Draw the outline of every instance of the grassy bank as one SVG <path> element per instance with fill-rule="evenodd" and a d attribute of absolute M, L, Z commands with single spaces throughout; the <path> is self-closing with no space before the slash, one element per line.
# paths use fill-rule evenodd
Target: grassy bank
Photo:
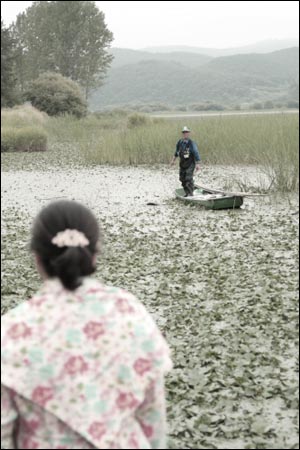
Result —
<path fill-rule="evenodd" d="M 198 144 L 203 164 L 240 165 L 257 165 L 269 176 L 269 185 L 276 191 L 293 191 L 298 189 L 299 177 L 299 144 L 298 137 L 299 131 L 298 114 L 208 117 L 177 120 L 151 118 L 138 114 L 127 115 L 124 111 L 104 114 L 94 114 L 80 120 L 69 117 L 50 118 L 44 120 L 43 127 L 47 130 L 50 149 L 56 152 L 52 157 L 56 163 L 66 162 L 72 164 L 79 162 L 85 165 L 105 164 L 114 165 L 165 164 L 169 162 L 174 152 L 176 142 L 180 137 L 182 124 L 188 125 L 192 130 L 192 137 Z M 32 164 L 36 155 L 30 155 L 27 159 Z"/>
<path fill-rule="evenodd" d="M 282 115 L 276 116 L 272 115 L 258 116 L 208 117 L 189 120 L 188 124 L 193 131 L 192 138 L 198 143 L 203 163 L 208 164 L 239 165 L 256 165 L 262 167 L 270 180 L 270 184 L 274 189 L 282 191 L 292 191 L 298 189 L 299 170 L 298 115 Z M 82 155 L 88 164 L 132 165 L 147 164 L 164 164 L 170 162 L 177 140 L 180 136 L 181 122 L 162 119 L 151 119 L 145 116 L 134 115 L 127 117 L 121 114 L 98 117 L 92 116 L 77 122 L 70 118 L 51 120 L 48 124 L 50 134 L 55 140 L 73 142 L 79 146 Z"/>

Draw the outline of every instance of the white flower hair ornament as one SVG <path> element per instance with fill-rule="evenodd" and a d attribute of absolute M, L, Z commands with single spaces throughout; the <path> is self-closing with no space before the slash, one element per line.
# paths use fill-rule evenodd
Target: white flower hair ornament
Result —
<path fill-rule="evenodd" d="M 63 231 L 58 232 L 52 239 L 51 242 L 58 247 L 85 247 L 89 245 L 89 241 L 85 235 L 81 232 L 75 229 L 66 229 Z"/>

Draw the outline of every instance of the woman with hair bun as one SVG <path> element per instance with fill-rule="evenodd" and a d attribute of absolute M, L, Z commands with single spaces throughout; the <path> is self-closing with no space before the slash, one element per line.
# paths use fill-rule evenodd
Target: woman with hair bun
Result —
<path fill-rule="evenodd" d="M 122 289 L 103 285 L 90 276 L 95 270 L 100 237 L 97 221 L 89 209 L 74 201 L 61 201 L 52 203 L 43 209 L 35 220 L 32 231 L 31 248 L 35 256 L 38 269 L 44 279 L 43 287 L 34 297 L 10 311 L 2 317 L 1 358 L 2 375 L 1 388 L 1 441 L 5 448 L 28 449 L 166 449 L 166 426 L 164 380 L 165 373 L 171 369 L 171 363 L 168 346 L 151 317 L 143 306 L 134 296 Z"/>

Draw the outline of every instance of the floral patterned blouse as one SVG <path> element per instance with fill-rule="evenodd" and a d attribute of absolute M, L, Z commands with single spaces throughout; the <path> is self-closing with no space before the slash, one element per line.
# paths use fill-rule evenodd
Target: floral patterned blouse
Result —
<path fill-rule="evenodd" d="M 75 292 L 66 291 L 57 279 L 47 280 L 41 290 L 31 300 L 23 303 L 2 317 L 1 344 L 2 393 L 1 443 L 7 448 L 36 449 L 166 449 L 166 429 L 164 383 L 164 375 L 172 366 L 167 345 L 154 322 L 140 302 L 125 290 L 105 286 L 93 279 L 87 278 Z"/>

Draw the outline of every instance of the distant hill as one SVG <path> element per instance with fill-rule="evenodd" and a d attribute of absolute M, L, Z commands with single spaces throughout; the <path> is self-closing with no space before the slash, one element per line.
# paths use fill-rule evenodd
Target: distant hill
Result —
<path fill-rule="evenodd" d="M 238 54 L 259 53 L 268 53 L 287 48 L 299 46 L 299 39 L 285 39 L 277 40 L 268 40 L 262 41 L 249 45 L 239 47 L 235 47 L 222 49 L 182 46 L 173 46 L 151 47 L 143 49 L 141 50 L 143 51 L 155 53 L 185 52 L 199 53 L 203 55 L 207 55 L 211 57 L 216 57 L 234 55 Z"/>
<path fill-rule="evenodd" d="M 162 58 L 149 59 L 141 60 L 135 63 L 129 63 L 124 65 L 116 64 L 110 70 L 104 85 L 92 94 L 90 101 L 91 110 L 100 110 L 108 106 L 119 106 L 137 103 L 146 104 L 157 102 L 175 106 L 182 104 L 188 104 L 206 102 L 215 102 L 230 106 L 234 103 L 274 100 L 287 94 L 290 84 L 299 78 L 299 48 L 295 47 L 264 54 L 243 54 L 214 58 L 210 58 L 204 63 L 203 55 L 199 55 L 199 64 L 196 64 L 198 54 L 192 54 L 190 64 L 187 54 L 181 55 L 179 59 L 171 60 L 169 54 L 163 54 Z M 132 52 L 132 61 L 137 56 Z"/>
<path fill-rule="evenodd" d="M 198 53 L 186 52 L 176 52 L 158 53 L 154 54 L 150 52 L 144 51 L 127 49 L 117 48 L 112 48 L 110 52 L 114 57 L 111 67 L 114 68 L 130 64 L 135 64 L 144 61 L 154 60 L 163 62 L 170 61 L 177 62 L 186 65 L 190 67 L 198 67 L 206 63 L 212 59 L 212 57 L 206 55 L 202 55 Z"/>
<path fill-rule="evenodd" d="M 220 73 L 229 73 L 236 72 L 237 74 L 256 77 L 263 77 L 268 83 L 277 81 L 279 83 L 297 76 L 299 72 L 299 48 L 296 47 L 285 49 L 266 54 L 256 54 L 238 55 L 216 58 L 210 61 L 206 66 L 207 69 Z"/>

